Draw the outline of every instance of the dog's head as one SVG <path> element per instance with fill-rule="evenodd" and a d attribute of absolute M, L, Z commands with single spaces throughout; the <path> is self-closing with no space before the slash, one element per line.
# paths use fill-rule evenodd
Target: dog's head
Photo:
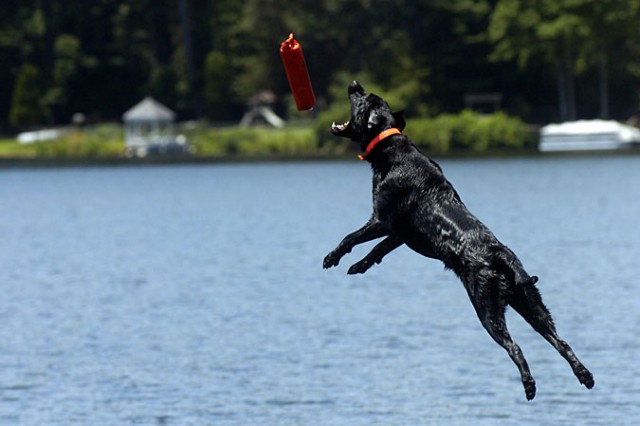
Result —
<path fill-rule="evenodd" d="M 392 128 L 396 128 L 403 130 L 406 124 L 402 110 L 393 113 L 386 101 L 374 94 L 367 94 L 359 82 L 353 81 L 348 87 L 348 93 L 351 109 L 351 116 L 349 120 L 343 124 L 337 124 L 334 122 L 331 127 L 331 133 L 334 135 L 349 138 L 360 145 L 361 150 L 364 152 L 369 142 L 383 131 Z"/>

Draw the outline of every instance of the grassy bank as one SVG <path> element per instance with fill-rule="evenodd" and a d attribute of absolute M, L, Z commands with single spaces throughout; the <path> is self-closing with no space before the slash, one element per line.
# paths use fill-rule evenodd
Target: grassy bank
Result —
<path fill-rule="evenodd" d="M 124 155 L 124 144 L 122 127 L 117 124 L 103 124 L 84 129 L 61 129 L 61 136 L 53 140 L 23 144 L 19 143 L 17 139 L 0 138 L 0 158 L 21 160 L 30 159 L 54 159 L 77 158 L 101 158 L 118 157 Z"/>
<path fill-rule="evenodd" d="M 193 147 L 195 155 L 211 157 L 222 156 L 246 156 L 250 155 L 259 156 L 276 155 L 303 156 L 314 155 L 319 153 L 315 136 L 313 130 L 305 127 L 287 127 L 282 129 L 266 128 L 240 128 L 236 127 L 220 128 L 211 128 L 203 127 L 185 130 L 185 134 Z"/>
<path fill-rule="evenodd" d="M 321 115 L 315 122 L 288 126 L 282 129 L 260 127 L 250 128 L 228 127 L 218 128 L 209 126 L 205 123 L 189 123 L 178 126 L 177 133 L 185 135 L 191 147 L 190 159 L 267 158 L 290 158 L 340 156 L 357 147 L 345 140 L 331 136 L 328 129 L 330 125 L 329 116 Z M 432 118 L 416 118 L 408 120 L 406 132 L 425 153 L 440 155 L 481 155 L 489 153 L 515 153 L 534 150 L 537 143 L 537 135 L 521 120 L 499 113 L 484 116 L 468 111 L 455 115 L 442 115 Z M 123 127 L 118 124 L 102 124 L 81 129 L 67 129 L 55 140 L 20 145 L 16 139 L 0 139 L 0 159 L 28 160 L 125 159 Z"/>

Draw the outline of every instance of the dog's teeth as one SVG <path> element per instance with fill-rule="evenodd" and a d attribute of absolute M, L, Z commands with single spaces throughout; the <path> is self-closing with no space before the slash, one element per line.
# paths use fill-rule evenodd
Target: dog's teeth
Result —
<path fill-rule="evenodd" d="M 344 131 L 347 127 L 349 123 L 349 121 L 345 122 L 347 123 L 340 124 L 336 124 L 335 121 L 332 124 L 332 129 L 340 131 Z"/>

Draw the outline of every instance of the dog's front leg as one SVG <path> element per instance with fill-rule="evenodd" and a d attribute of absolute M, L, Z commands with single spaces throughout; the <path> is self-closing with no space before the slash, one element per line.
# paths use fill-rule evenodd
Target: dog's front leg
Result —
<path fill-rule="evenodd" d="M 324 258 L 323 265 L 325 269 L 336 266 L 338 265 L 341 258 L 346 254 L 350 252 L 354 246 L 366 242 L 388 235 L 389 232 L 386 226 L 376 218 L 373 215 L 372 218 L 361 228 L 349 234 L 341 241 L 337 247 Z"/>
<path fill-rule="evenodd" d="M 404 243 L 396 236 L 390 235 L 374 247 L 363 259 L 351 266 L 347 273 L 351 275 L 365 272 L 372 266 L 377 263 L 378 264 L 382 261 L 383 257 Z"/>

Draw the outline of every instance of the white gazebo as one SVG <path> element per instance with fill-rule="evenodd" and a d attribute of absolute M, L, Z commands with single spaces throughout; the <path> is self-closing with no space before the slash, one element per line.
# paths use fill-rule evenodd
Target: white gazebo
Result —
<path fill-rule="evenodd" d="M 163 151 L 170 145 L 176 144 L 175 127 L 174 123 L 175 117 L 174 112 L 151 97 L 146 97 L 141 101 L 123 114 L 123 120 L 125 124 L 125 147 L 128 155 L 145 156 L 151 148 Z"/>

